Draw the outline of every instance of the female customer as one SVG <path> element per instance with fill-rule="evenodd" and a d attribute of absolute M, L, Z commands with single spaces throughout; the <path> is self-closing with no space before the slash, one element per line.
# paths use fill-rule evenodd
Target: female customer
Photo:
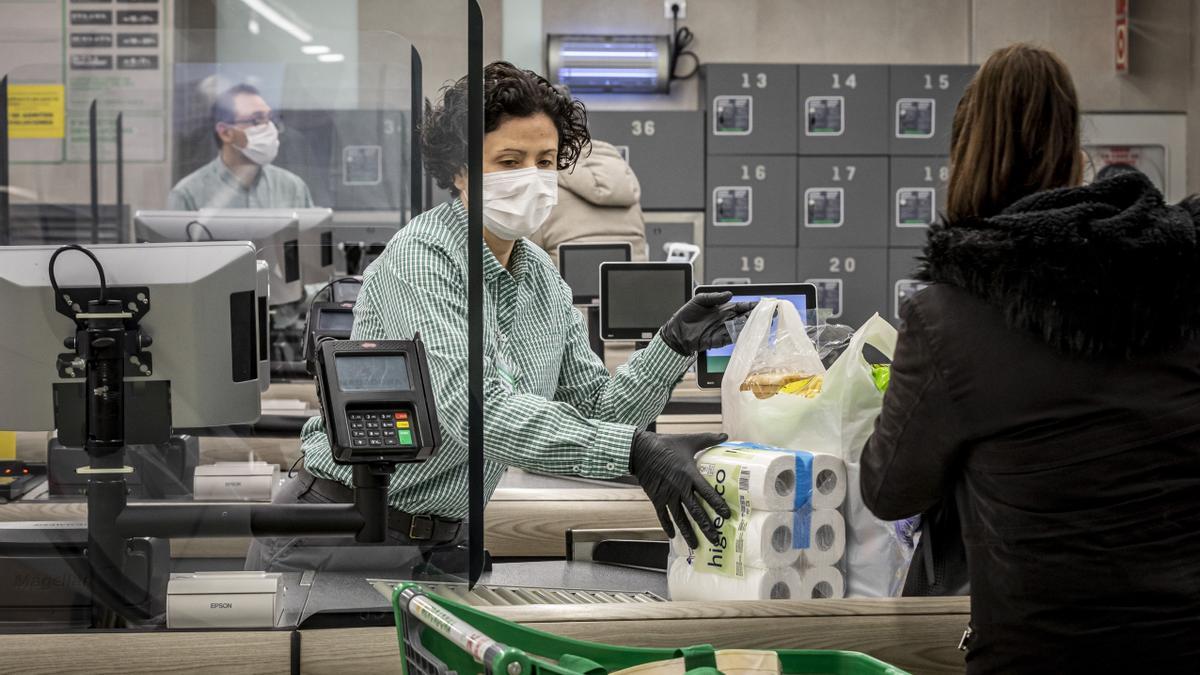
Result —
<path fill-rule="evenodd" d="M 954 118 L 947 214 L 930 231 L 921 275 L 933 284 L 908 303 L 882 413 L 862 456 L 862 495 L 880 518 L 897 519 L 933 509 L 956 514 L 944 529 L 960 529 L 970 583 L 972 618 L 966 640 L 968 673 L 1183 672 L 1193 669 L 1200 651 L 1200 255 L 1194 207 L 1170 206 L 1143 175 L 1129 172 L 1083 187 L 1078 104 L 1070 75 L 1055 54 L 1018 44 L 992 54 L 967 90 Z M 927 567 L 919 551 L 910 576 L 947 573 L 939 552 Z M 943 552 L 957 547 L 934 531 L 932 544 Z"/>

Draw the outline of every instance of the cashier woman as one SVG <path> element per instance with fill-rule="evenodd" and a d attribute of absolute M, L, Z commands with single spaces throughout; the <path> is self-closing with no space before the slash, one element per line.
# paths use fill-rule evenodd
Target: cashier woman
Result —
<path fill-rule="evenodd" d="M 751 309 L 748 303 L 729 303 L 729 294 L 699 295 L 680 309 L 648 344 L 612 375 L 591 350 L 582 317 L 572 306 L 572 294 L 543 250 L 526 239 L 543 224 L 557 200 L 557 170 L 569 170 L 590 145 L 584 107 L 534 73 L 499 61 L 485 68 L 485 117 L 483 201 L 485 285 L 485 489 L 490 496 L 508 466 L 601 479 L 633 474 L 649 496 L 665 531 L 698 542 L 689 517 L 703 535 L 714 541 L 718 533 L 700 505 L 706 502 L 727 517 L 727 506 L 698 473 L 692 458 L 697 451 L 725 440 L 722 434 L 663 435 L 641 430 L 658 416 L 697 351 L 731 342 L 724 322 Z M 467 85 L 465 78 L 445 91 L 442 104 L 426 114 L 422 140 L 427 171 L 455 198 L 416 217 L 392 239 L 382 254 L 367 270 L 355 310 L 353 339 L 401 339 L 419 332 L 427 347 L 443 441 L 440 452 L 426 463 L 398 466 L 390 487 L 389 547 L 355 546 L 351 539 L 261 539 L 250 547 L 246 569 L 398 569 L 424 561 L 436 568 L 464 539 L 468 504 L 467 453 L 467 215 L 466 211 Z M 316 503 L 351 501 L 351 468 L 333 463 L 321 418 L 312 418 L 302 431 L 303 468 L 276 501 Z"/>

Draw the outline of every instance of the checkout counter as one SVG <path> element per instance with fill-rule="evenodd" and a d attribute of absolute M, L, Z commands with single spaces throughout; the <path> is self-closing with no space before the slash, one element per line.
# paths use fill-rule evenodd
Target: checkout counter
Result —
<path fill-rule="evenodd" d="M 710 643 L 717 647 L 860 650 L 913 673 L 960 673 L 965 665 L 956 643 L 970 615 L 968 598 L 836 599 L 719 603 L 667 601 L 666 575 L 658 572 L 567 559 L 567 531 L 603 536 L 607 530 L 624 539 L 629 530 L 657 533 L 657 521 L 642 490 L 634 486 L 532 474 L 511 468 L 488 504 L 485 527 L 487 547 L 495 562 L 481 580 L 481 596 L 467 596 L 458 584 L 437 589 L 511 621 L 570 638 L 649 647 Z M 286 673 L 395 672 L 399 654 L 388 601 L 369 577 L 335 573 L 284 574 L 284 610 L 275 630 L 171 630 L 0 634 L 0 650 L 23 654 L 25 663 L 53 663 L 55 670 L 101 672 L 104 664 L 125 673 L 221 669 L 229 673 Z M 284 473 L 300 454 L 295 436 L 246 438 L 202 437 L 200 464 L 254 458 L 279 465 Z M 250 540 L 244 537 L 170 539 L 175 570 L 226 569 L 240 564 Z M 38 520 L 65 521 L 86 519 L 86 503 L 48 499 L 44 484 L 19 501 L 0 505 L 0 522 Z M 715 392 L 700 390 L 685 380 L 657 425 L 665 433 L 719 429 L 719 415 L 671 414 L 671 407 L 713 404 Z M 274 384 L 264 398 L 264 413 L 283 417 L 316 414 L 310 384 Z M 569 604 L 535 604 L 530 599 L 563 600 L 545 589 L 584 589 L 601 593 Z M 45 434 L 19 434 L 18 454 L 32 460 L 45 451 Z M 509 587 L 543 589 L 534 595 L 503 592 Z M 638 600 L 612 601 L 619 594 L 637 595 Z"/>
<path fill-rule="evenodd" d="M 485 511 L 485 541 L 494 561 L 473 595 L 453 584 L 441 590 L 504 618 L 564 636 L 625 645 L 678 647 L 708 642 L 718 647 L 837 649 L 863 651 L 914 673 L 961 673 L 963 655 L 955 648 L 969 613 L 967 599 L 801 600 L 753 602 L 669 602 L 664 572 L 597 563 L 568 553 L 568 533 L 602 540 L 605 531 L 618 531 L 613 538 L 662 537 L 649 502 L 638 486 L 508 472 Z M 10 655 L 20 654 L 23 671 L 36 672 L 40 663 L 56 672 L 181 672 L 218 670 L 225 673 L 328 672 L 396 672 L 398 649 L 386 588 L 387 574 L 316 572 L 282 575 L 282 609 L 273 629 L 154 629 L 39 631 L 28 624 L 12 624 L 17 631 L 0 634 L 0 648 Z M 313 383 L 272 385 L 265 396 L 262 414 L 276 433 L 255 433 L 253 438 L 202 436 L 199 443 L 199 462 L 264 460 L 286 471 L 300 455 L 295 423 L 317 413 Z M 245 535 L 210 538 L 170 537 L 169 543 L 172 572 L 240 569 L 250 540 Z M 719 427 L 717 393 L 698 390 L 691 381 L 682 383 L 657 426 L 663 432 L 707 431 Z M 51 498 L 43 484 L 12 503 L 0 504 L 0 523 L 26 521 L 76 521 L 89 519 L 88 505 L 78 498 Z M 142 502 L 120 499 L 144 523 L 155 524 L 154 509 L 185 514 L 200 511 L 173 501 Z M 39 461 L 46 455 L 46 434 L 19 434 L 18 458 Z M 216 510 L 246 513 L 245 503 L 205 502 Z M 614 348 L 609 358 L 619 364 L 627 356 Z M 257 398 L 256 381 L 244 385 Z M 418 405 L 410 410 L 414 418 L 423 419 Z M 160 334 L 170 330 L 163 315 Z M 253 276 L 248 274 L 244 284 L 253 289 Z"/>

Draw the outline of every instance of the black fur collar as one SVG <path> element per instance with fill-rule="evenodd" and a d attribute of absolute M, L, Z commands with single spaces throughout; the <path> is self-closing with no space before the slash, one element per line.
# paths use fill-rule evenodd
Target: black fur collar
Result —
<path fill-rule="evenodd" d="M 920 273 L 923 280 L 955 285 L 1002 309 L 1010 326 L 1033 332 L 1059 351 L 1084 356 L 1127 357 L 1168 351 L 1200 335 L 1200 253 L 1196 216 L 1200 216 L 1200 201 L 1177 206 L 1164 204 L 1162 195 L 1142 173 L 1126 173 L 1091 185 L 1043 192 L 1024 198 L 993 217 L 931 226 Z"/>

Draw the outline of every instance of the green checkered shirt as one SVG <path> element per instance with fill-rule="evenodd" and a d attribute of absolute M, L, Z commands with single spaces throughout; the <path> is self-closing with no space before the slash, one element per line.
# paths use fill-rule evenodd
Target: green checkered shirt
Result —
<path fill-rule="evenodd" d="M 660 412 L 691 360 L 676 353 L 657 336 L 613 376 L 590 348 L 582 315 L 572 306 L 571 293 L 544 251 L 522 238 L 515 244 L 508 272 L 484 244 L 485 322 L 485 485 L 489 498 L 507 467 L 596 478 L 612 478 L 628 473 L 629 451 L 635 429 L 650 423 Z M 390 241 L 382 255 L 368 267 L 356 305 L 352 336 L 356 339 L 407 339 L 419 332 L 427 350 L 442 437 L 441 449 L 426 463 L 399 465 L 390 484 L 390 504 L 404 512 L 462 518 L 468 512 L 467 477 L 468 356 L 467 339 L 467 220 L 464 205 L 458 199 L 417 216 Z M 320 418 L 311 418 L 301 434 L 306 468 L 314 475 L 351 484 L 351 467 L 334 464 Z"/>

